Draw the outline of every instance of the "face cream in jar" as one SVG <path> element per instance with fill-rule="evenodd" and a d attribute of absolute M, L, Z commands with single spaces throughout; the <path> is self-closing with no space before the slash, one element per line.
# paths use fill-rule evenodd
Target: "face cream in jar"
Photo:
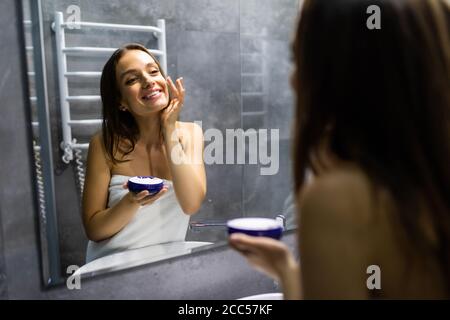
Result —
<path fill-rule="evenodd" d="M 136 177 L 131 177 L 128 181 L 128 188 L 131 192 L 136 193 L 146 190 L 148 191 L 150 195 L 153 195 L 157 193 L 162 189 L 164 184 L 162 179 L 156 177 L 150 176 L 134 176 Z"/>
<path fill-rule="evenodd" d="M 228 232 L 231 236 L 232 233 L 243 233 L 252 236 L 257 236 L 270 237 L 276 239 L 280 239 L 282 234 L 283 229 L 283 225 L 278 220 L 266 218 L 257 218 L 250 217 L 246 218 L 239 218 L 227 221 Z"/>

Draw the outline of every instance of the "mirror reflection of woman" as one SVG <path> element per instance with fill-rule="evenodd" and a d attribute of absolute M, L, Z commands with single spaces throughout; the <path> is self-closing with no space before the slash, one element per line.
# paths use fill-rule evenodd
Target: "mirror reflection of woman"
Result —
<path fill-rule="evenodd" d="M 101 94 L 103 109 L 103 129 L 92 138 L 89 146 L 86 177 L 83 198 L 83 223 L 89 240 L 86 262 L 119 251 L 161 243 L 184 240 L 190 216 L 198 211 L 206 194 L 206 176 L 203 161 L 203 134 L 200 126 L 193 123 L 176 121 L 183 106 L 185 90 L 182 77 L 174 81 L 166 77 L 156 58 L 144 47 L 138 44 L 128 44 L 116 51 L 105 64 L 101 79 Z M 164 180 L 164 188 L 155 195 L 149 195 L 148 191 L 143 191 L 137 194 L 127 191 L 127 180 L 133 176 L 154 176 Z"/>

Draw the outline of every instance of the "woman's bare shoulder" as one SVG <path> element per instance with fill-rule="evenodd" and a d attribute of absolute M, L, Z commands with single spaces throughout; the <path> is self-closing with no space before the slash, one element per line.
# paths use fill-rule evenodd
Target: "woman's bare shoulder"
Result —
<path fill-rule="evenodd" d="M 333 170 L 313 179 L 309 185 L 305 186 L 298 196 L 302 214 L 312 212 L 310 219 L 325 219 L 330 222 L 351 226 L 356 225 L 367 225 L 370 221 L 374 202 L 371 183 L 367 175 L 361 170 L 355 167 L 344 167 Z"/>
<path fill-rule="evenodd" d="M 197 123 L 193 122 L 183 122 L 177 121 L 176 125 L 178 130 L 178 134 L 181 140 L 184 141 L 195 141 L 202 140 L 203 139 L 203 135 L 201 126 Z"/>
<path fill-rule="evenodd" d="M 90 146 L 92 146 L 96 148 L 102 147 L 103 143 L 103 136 L 101 131 L 98 131 L 91 137 L 90 142 Z"/>
<path fill-rule="evenodd" d="M 97 163 L 101 163 L 105 165 L 109 168 L 111 169 L 112 165 L 112 164 L 109 160 L 104 144 L 102 132 L 98 130 L 91 138 L 89 145 L 89 153 L 88 158 L 92 159 L 93 160 L 88 162 L 92 163 L 90 162 L 94 161 Z"/>
<path fill-rule="evenodd" d="M 201 127 L 198 123 L 194 122 L 185 122 L 177 121 L 176 124 L 177 128 L 179 129 L 192 131 L 200 129 L 201 131 Z"/>

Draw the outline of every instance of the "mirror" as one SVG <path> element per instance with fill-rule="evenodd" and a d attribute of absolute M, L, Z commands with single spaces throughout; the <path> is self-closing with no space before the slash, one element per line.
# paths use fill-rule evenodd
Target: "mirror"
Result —
<path fill-rule="evenodd" d="M 290 154 L 290 132 L 293 107 L 293 94 L 289 86 L 290 62 L 290 41 L 299 5 L 299 0 L 201 0 L 179 1 L 175 0 L 97 1 L 44 0 L 36 1 L 23 0 L 29 76 L 29 82 L 36 147 L 36 177 L 40 211 L 43 260 L 48 269 L 43 276 L 47 284 L 58 283 L 80 267 L 83 277 L 158 261 L 225 244 L 227 236 L 226 221 L 233 218 L 251 216 L 274 218 L 281 214 L 287 230 L 295 228 L 295 221 Z M 207 194 L 199 211 L 190 217 L 184 241 L 131 249 L 109 255 L 86 264 L 86 249 L 88 240 L 81 221 L 81 196 L 85 178 L 87 149 L 90 139 L 101 127 L 101 102 L 99 94 L 100 75 L 104 64 L 115 49 L 129 42 L 137 42 L 156 52 L 161 66 L 172 79 L 183 77 L 186 94 L 180 121 L 195 122 L 201 126 L 204 136 L 204 158 L 207 181 Z M 38 65 L 43 72 L 33 72 Z"/>

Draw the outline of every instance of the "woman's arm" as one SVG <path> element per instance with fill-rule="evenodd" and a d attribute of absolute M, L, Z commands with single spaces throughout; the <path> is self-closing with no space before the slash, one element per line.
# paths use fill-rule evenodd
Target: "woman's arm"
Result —
<path fill-rule="evenodd" d="M 177 119 L 182 107 L 184 99 L 184 89 L 182 79 L 177 79 L 175 86 L 169 77 L 167 80 L 173 97 L 168 107 L 162 111 L 161 118 L 165 145 L 168 156 L 169 167 L 172 175 L 174 190 L 181 207 L 186 214 L 193 214 L 199 210 L 206 194 L 206 177 L 203 159 L 203 134 L 201 128 L 197 124 L 191 123 L 177 124 Z M 179 137 L 183 135 L 183 140 L 181 144 Z"/>
<path fill-rule="evenodd" d="M 169 128 L 165 130 L 165 141 L 166 149 L 168 153 L 169 165 L 172 175 L 174 190 L 181 207 L 186 214 L 193 214 L 199 210 L 206 194 L 206 175 L 203 160 L 203 136 L 202 129 L 197 124 L 191 123 L 186 123 L 181 126 L 173 128 Z M 180 134 L 184 137 L 182 144 L 178 138 Z"/>
<path fill-rule="evenodd" d="M 84 227 L 88 238 L 93 241 L 99 241 L 104 240 L 113 236 L 128 224 L 141 205 L 149 204 L 157 200 L 157 199 L 168 190 L 164 188 L 156 195 L 148 198 L 148 191 L 143 191 L 136 195 L 129 193 L 120 200 L 117 204 L 110 208 L 107 208 L 108 190 L 110 179 L 111 179 L 110 168 L 106 159 L 100 133 L 91 138 L 87 160 L 87 168 L 83 196 L 83 211 L 82 215 Z"/>

